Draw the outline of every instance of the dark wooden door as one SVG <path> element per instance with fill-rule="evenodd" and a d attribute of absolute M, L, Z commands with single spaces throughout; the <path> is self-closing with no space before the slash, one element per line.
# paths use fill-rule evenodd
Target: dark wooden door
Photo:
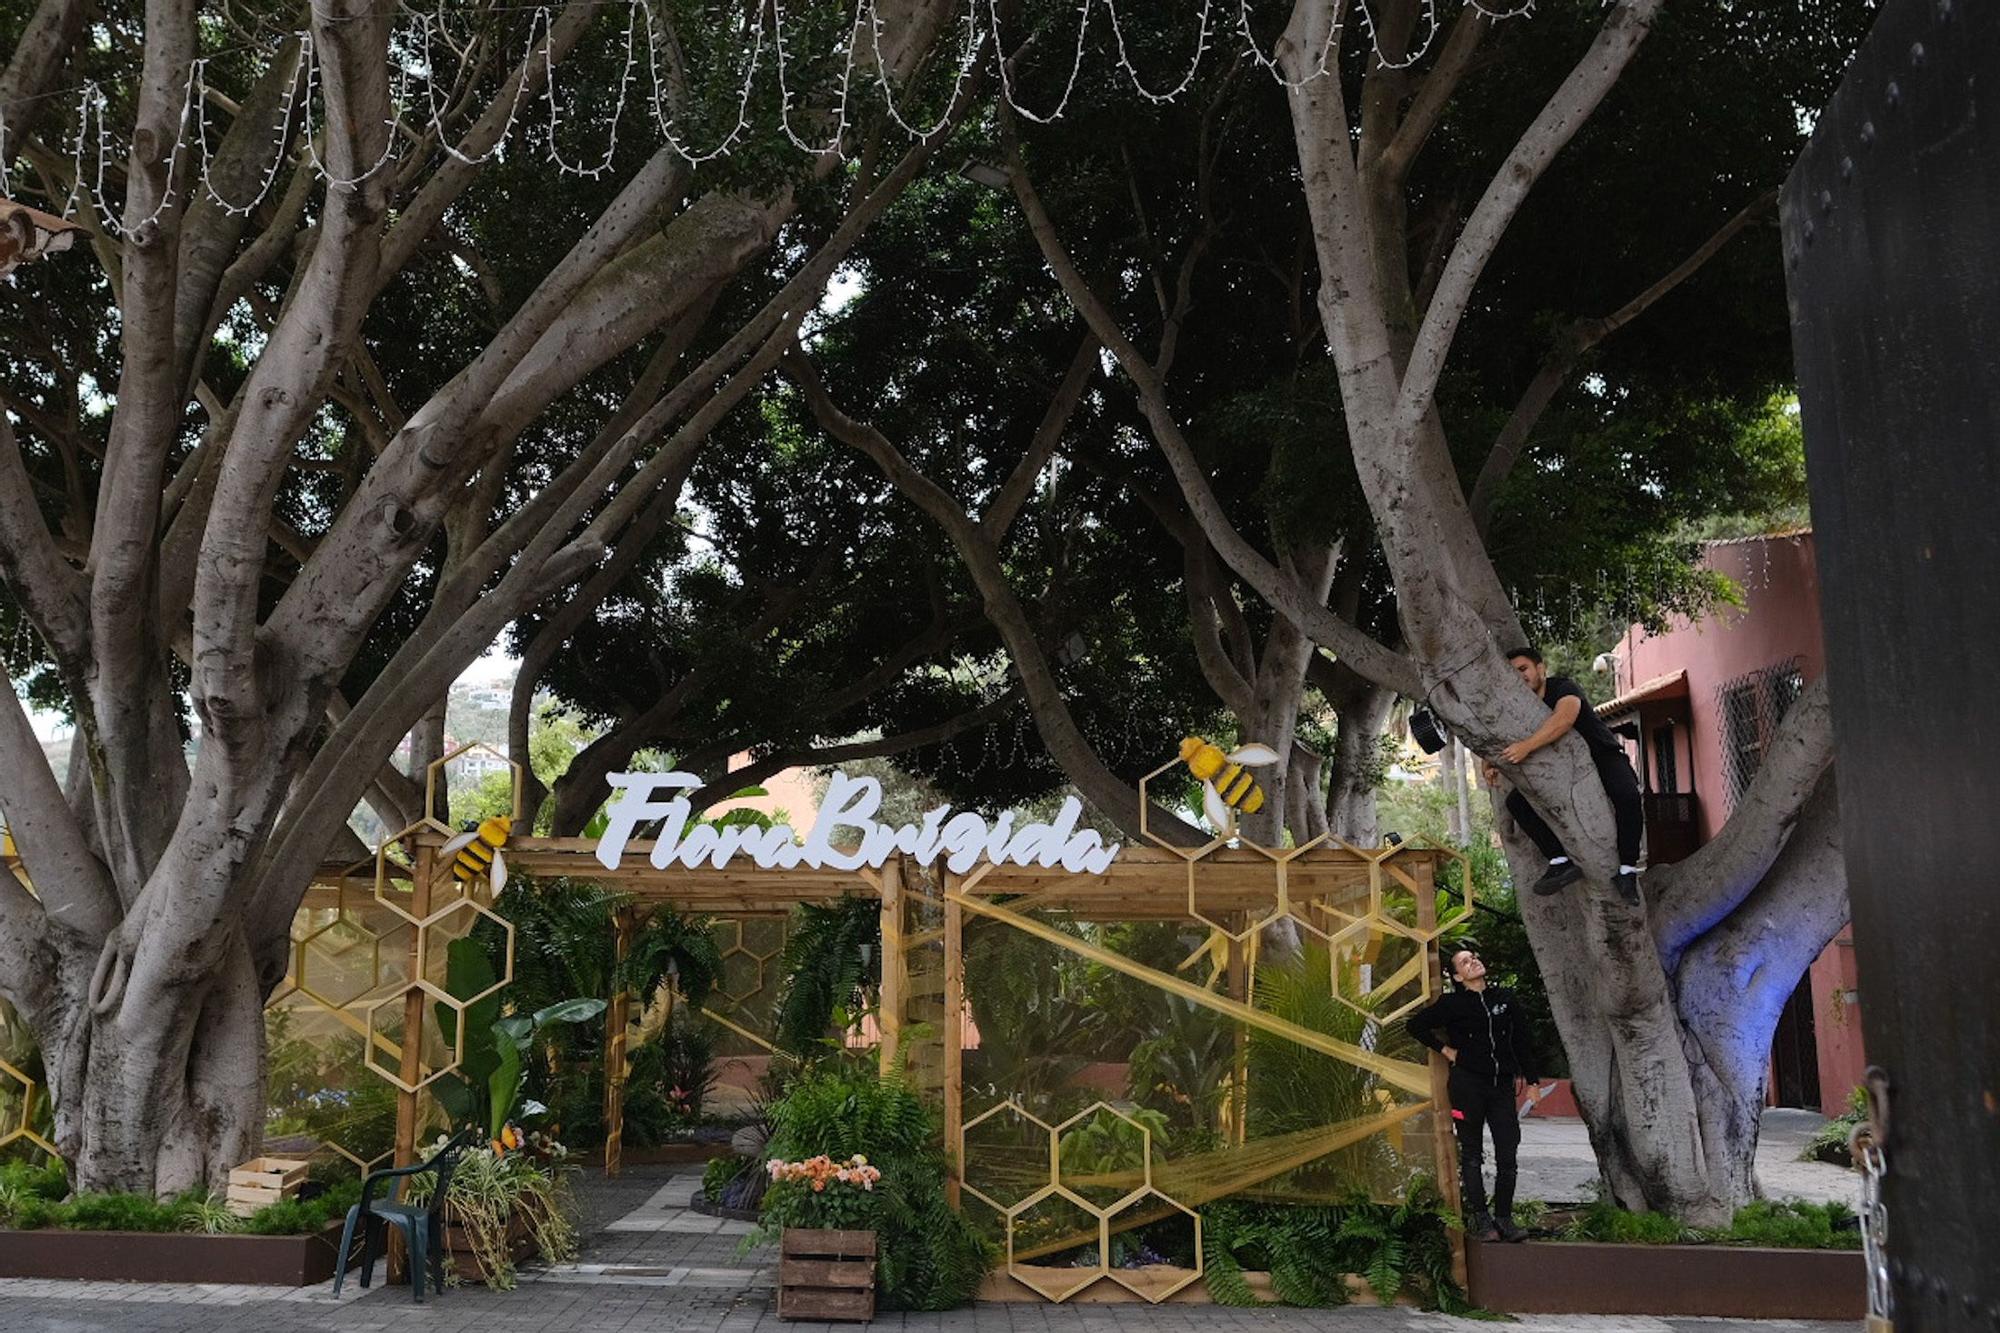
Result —
<path fill-rule="evenodd" d="M 2000 1322 L 2000 975 L 1993 953 L 2000 934 L 2000 765 L 1993 756 L 2000 739 L 2000 615 L 1993 610 L 2000 574 L 2000 12 L 1991 0 L 1888 0 L 1783 190 L 1782 227 L 1818 558 L 1836 744 L 1839 801 L 1867 1049 L 1891 1082 L 1886 1195 L 1896 1333 L 1994 1333 Z"/>

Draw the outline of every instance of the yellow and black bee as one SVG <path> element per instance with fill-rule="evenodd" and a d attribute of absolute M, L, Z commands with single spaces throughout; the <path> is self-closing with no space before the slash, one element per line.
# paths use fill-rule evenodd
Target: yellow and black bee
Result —
<path fill-rule="evenodd" d="M 492 892 L 497 895 L 505 886 L 507 875 L 505 860 L 500 851 L 511 830 L 511 818 L 504 816 L 485 819 L 476 828 L 457 835 L 445 844 L 442 854 L 452 859 L 451 874 L 460 882 L 466 884 L 490 876 Z"/>
<path fill-rule="evenodd" d="M 1217 746 L 1198 736 L 1188 736 L 1182 742 L 1178 754 L 1196 778 L 1203 782 L 1203 809 L 1211 824 L 1219 831 L 1234 828 L 1231 810 L 1252 815 L 1263 807 L 1265 793 L 1246 770 L 1246 766 L 1262 766 L 1275 763 L 1278 757 L 1275 751 L 1263 744 L 1247 744 L 1225 755 Z"/>

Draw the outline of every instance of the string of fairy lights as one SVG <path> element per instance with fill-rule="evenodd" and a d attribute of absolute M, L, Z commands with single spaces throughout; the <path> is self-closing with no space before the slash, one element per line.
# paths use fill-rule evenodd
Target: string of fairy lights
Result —
<path fill-rule="evenodd" d="M 516 143 L 533 99 L 547 108 L 546 130 L 536 136 L 550 164 L 562 175 L 595 179 L 612 170 L 635 85 L 660 138 L 692 166 L 712 162 L 736 152 L 752 132 L 758 78 L 776 79 L 778 131 L 797 151 L 818 157 L 843 153 L 850 140 L 857 70 L 867 55 L 877 70 L 890 67 L 879 0 L 857 0 L 832 58 L 840 70 L 836 86 L 814 97 L 809 118 L 800 94 L 795 22 L 782 0 L 760 0 L 744 20 L 741 77 L 722 105 L 734 102 L 734 122 L 702 145 L 674 106 L 673 83 L 661 62 L 671 36 L 661 34 L 647 0 L 627 0 L 623 58 L 609 118 L 590 116 L 590 127 L 604 139 L 602 153 L 564 151 L 584 116 L 572 113 L 567 133 L 556 52 L 557 6 L 531 6 L 502 127 L 476 147 L 439 96 L 446 69 L 436 58 L 439 43 L 459 54 L 444 10 L 408 12 L 408 28 L 391 41 L 391 129 L 376 161 L 348 175 L 324 162 L 313 117 L 323 69 L 310 29 L 289 33 L 289 42 L 296 64 L 273 125 L 273 148 L 249 198 L 232 198 L 215 178 L 209 108 L 229 104 L 208 81 L 214 53 L 191 61 L 164 190 L 153 212 L 135 221 L 117 216 L 107 195 L 107 174 L 122 155 L 113 139 L 109 98 L 94 80 L 71 90 L 78 104 L 68 145 L 72 177 L 62 216 L 75 218 L 87 207 L 113 238 L 144 228 L 197 189 L 228 215 L 248 215 L 267 199 L 288 165 L 287 146 L 296 138 L 311 169 L 332 188 L 353 188 L 389 167 L 411 141 L 471 166 L 488 162 Z M 1068 72 L 1052 105 L 1024 106 L 1012 57 L 995 58 L 999 94 L 1014 113 L 1038 125 L 1056 122 L 1068 111 L 1084 73 L 1092 28 L 1107 23 L 1117 67 L 1138 97 L 1154 106 L 1173 103 L 1188 93 L 1227 22 L 1217 10 L 1229 0 L 1200 0 L 1192 53 L 1170 82 L 1151 83 L 1135 58 L 1120 0 L 1076 0 L 1074 31 L 1066 55 L 1046 58 Z M 953 107 L 986 51 L 1010 52 L 999 1 L 964 0 L 950 65 L 951 91 L 940 105 Z M 1305 69 L 1294 73 L 1253 34 L 1250 0 L 1235 0 L 1235 32 L 1250 62 L 1292 90 L 1333 71 L 1345 32 L 1345 9 Z M 1395 55 L 1385 49 L 1367 0 L 1353 0 L 1366 45 L 1382 68 L 1406 68 L 1423 59 L 1445 29 L 1441 0 L 1425 0 L 1412 35 Z M 891 78 L 871 78 L 885 114 L 905 133 L 925 141 L 947 128 L 949 111 L 925 124 L 899 98 Z M 1534 0 L 1507 6 L 1464 0 L 1465 6 L 1495 22 L 1527 16 Z M 0 116 L 0 195 L 12 194 L 6 126 Z M 823 133 L 800 127 L 808 117 Z"/>

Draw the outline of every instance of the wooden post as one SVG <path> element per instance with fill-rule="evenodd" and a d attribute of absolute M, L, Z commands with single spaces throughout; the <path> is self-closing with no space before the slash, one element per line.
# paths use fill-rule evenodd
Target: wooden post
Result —
<path fill-rule="evenodd" d="M 1247 1138 L 1248 1027 L 1241 1022 L 1233 1024 L 1233 1045 L 1230 1117 L 1233 1139 L 1238 1146 L 1246 1145 Z M 1227 982 L 1231 998 L 1242 1003 L 1249 1003 L 1249 972 L 1246 939 L 1232 939 L 1228 947 Z M 1247 922 L 1247 914 L 1238 913 L 1231 918 L 1231 929 L 1240 933 Z"/>
<path fill-rule="evenodd" d="M 622 1166 L 623 1104 L 629 1069 L 627 1054 L 627 1036 L 630 1019 L 630 990 L 620 985 L 614 991 L 607 1008 L 604 1114 L 606 1133 L 604 1156 L 604 1172 L 607 1178 L 618 1175 Z M 635 909 L 623 905 L 616 911 L 614 921 L 614 954 L 616 962 L 621 968 L 629 956 L 637 926 Z"/>
<path fill-rule="evenodd" d="M 880 1072 L 886 1076 L 894 1065 L 902 1039 L 906 999 L 907 963 L 904 946 L 903 915 L 903 858 L 898 855 L 890 858 L 881 869 L 880 888 L 881 982 L 878 998 L 877 1023 L 880 1045 L 879 1052 Z"/>
<path fill-rule="evenodd" d="M 1431 1079 L 1434 1167 L 1441 1196 L 1453 1211 L 1461 1211 L 1462 1205 L 1457 1168 L 1457 1153 L 1448 1086 L 1449 1063 L 1438 1052 L 1431 1052 L 1428 1061 Z M 1435 854 L 1427 854 L 1411 868 L 1417 882 L 1416 913 L 1419 930 L 1427 934 L 1436 928 Z M 1425 969 L 1433 996 L 1442 993 L 1442 970 L 1439 943 L 1434 939 L 1422 946 L 1426 954 Z M 1451 1231 L 1454 1280 L 1465 1290 L 1468 1283 L 1465 1233 L 1461 1230 Z"/>
<path fill-rule="evenodd" d="M 948 897 L 943 908 L 945 957 L 943 1035 L 943 1128 L 950 1169 L 947 1184 L 948 1203 L 955 1209 L 959 1207 L 963 1163 L 958 1160 L 961 1131 L 963 1123 L 962 1035 L 965 1007 L 963 954 L 963 907 Z M 941 870 L 948 892 L 955 874 Z"/>
<path fill-rule="evenodd" d="M 408 955 L 410 987 L 405 994 L 399 1075 L 404 1085 L 416 1085 L 422 1078 L 422 1027 L 425 996 L 414 984 L 423 974 L 423 927 L 413 927 Z M 435 835 L 427 829 L 417 834 L 410 915 L 421 920 L 432 911 L 432 882 L 436 872 Z M 396 1167 L 410 1166 L 416 1162 L 420 1093 L 399 1086 L 393 1160 Z M 402 1281 L 406 1275 L 406 1258 L 399 1233 L 392 1227 L 388 1256 L 391 1281 Z"/>

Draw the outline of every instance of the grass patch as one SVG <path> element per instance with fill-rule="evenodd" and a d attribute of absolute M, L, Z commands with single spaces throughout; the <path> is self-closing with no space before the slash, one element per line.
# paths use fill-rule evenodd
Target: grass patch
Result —
<path fill-rule="evenodd" d="M 1625 1244 L 1711 1244 L 1782 1248 L 1859 1250 L 1862 1246 L 1858 1222 L 1852 1210 L 1840 1203 L 1758 1201 L 1738 1210 L 1728 1228 L 1708 1229 L 1687 1226 L 1664 1214 L 1629 1212 L 1601 1199 L 1579 1212 L 1560 1232 L 1562 1239 Z"/>

